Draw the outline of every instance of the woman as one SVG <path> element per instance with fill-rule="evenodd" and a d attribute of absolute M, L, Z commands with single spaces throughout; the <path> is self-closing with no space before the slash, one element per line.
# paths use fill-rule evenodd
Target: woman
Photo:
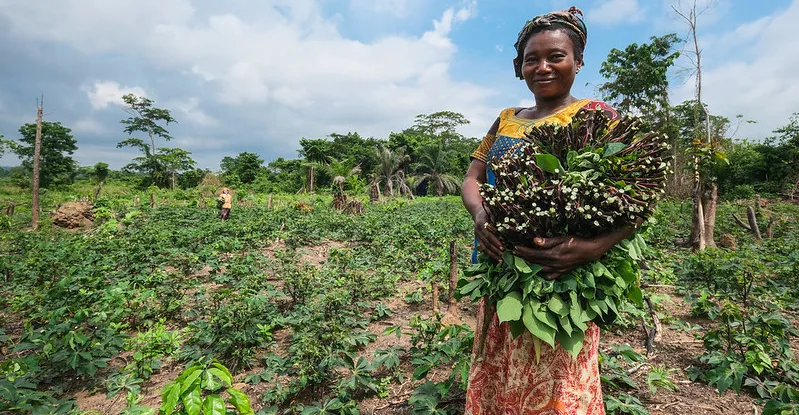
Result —
<path fill-rule="evenodd" d="M 230 211 L 232 207 L 232 196 L 228 188 L 223 188 L 222 193 L 219 197 L 218 200 L 222 203 L 220 209 L 220 218 L 223 220 L 227 220 L 229 216 Z"/>
<path fill-rule="evenodd" d="M 515 45 L 517 52 L 514 65 L 517 77 L 524 80 L 535 98 L 535 106 L 528 108 L 510 108 L 503 110 L 476 151 L 472 155 L 472 160 L 463 185 L 463 201 L 474 220 L 477 247 L 496 261 L 501 261 L 504 248 L 500 242 L 487 228 L 488 215 L 482 204 L 479 188 L 480 183 L 494 183 L 494 176 L 487 163 L 518 147 L 526 129 L 544 122 L 567 124 L 578 110 L 602 108 L 613 119 L 617 113 L 605 103 L 588 99 L 578 99 L 571 95 L 572 84 L 582 65 L 587 32 L 579 9 L 572 9 L 545 14 L 528 21 L 520 33 Z M 541 350 L 540 360 L 536 363 L 532 336 L 526 332 L 513 340 L 507 323 L 500 325 L 494 310 L 490 310 L 491 321 L 486 332 L 476 332 L 474 344 L 478 345 L 486 337 L 483 355 L 473 356 L 466 401 L 466 413 L 474 415 L 512 414 L 517 415 L 591 415 L 604 414 L 601 386 L 598 367 L 599 328 L 591 323 L 586 333 L 583 347 L 576 360 L 557 344 L 554 349 L 545 344 Z M 573 237 L 536 238 L 527 246 L 517 246 L 512 253 L 541 266 L 546 278 L 553 279 L 582 264 L 598 259 L 615 244 L 632 234 L 633 228 L 625 229 L 593 239 Z M 482 329 L 485 304 L 483 300 L 478 313 L 477 329 Z"/>

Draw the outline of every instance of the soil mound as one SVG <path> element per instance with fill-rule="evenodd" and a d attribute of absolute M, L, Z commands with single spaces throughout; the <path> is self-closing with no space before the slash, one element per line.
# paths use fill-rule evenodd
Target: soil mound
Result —
<path fill-rule="evenodd" d="M 54 225 L 64 228 L 72 229 L 80 227 L 88 227 L 92 225 L 94 218 L 92 210 L 93 206 L 90 202 L 80 201 L 73 202 L 67 202 L 60 207 L 52 216 Z"/>

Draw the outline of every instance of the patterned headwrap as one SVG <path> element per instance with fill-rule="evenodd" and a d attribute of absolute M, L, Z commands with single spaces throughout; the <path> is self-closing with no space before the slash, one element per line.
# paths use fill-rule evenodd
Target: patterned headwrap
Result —
<path fill-rule="evenodd" d="M 513 62 L 517 78 L 523 79 L 521 68 L 522 57 L 527 40 L 534 29 L 551 25 L 555 23 L 560 24 L 573 31 L 577 34 L 582 41 L 582 46 L 584 49 L 587 39 L 587 29 L 583 20 L 578 16 L 583 16 L 581 10 L 573 6 L 566 10 L 557 11 L 537 16 L 527 22 L 519 33 L 517 41 L 514 45 L 517 52 L 517 56 Z"/>

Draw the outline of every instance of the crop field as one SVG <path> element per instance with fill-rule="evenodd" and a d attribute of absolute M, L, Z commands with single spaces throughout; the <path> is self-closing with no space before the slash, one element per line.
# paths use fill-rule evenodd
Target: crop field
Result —
<path fill-rule="evenodd" d="M 95 223 L 90 229 L 66 230 L 47 224 L 36 233 L 24 227 L 24 213 L 8 221 L 0 241 L 0 411 L 42 414 L 200 414 L 462 414 L 473 343 L 476 306 L 467 299 L 451 300 L 450 273 L 468 268 L 472 249 L 472 222 L 458 197 L 424 197 L 364 205 L 364 212 L 350 215 L 333 209 L 328 196 L 281 196 L 269 207 L 264 203 L 237 203 L 227 221 L 217 219 L 217 210 L 175 200 L 152 208 L 115 198 L 95 202 Z M 642 279 L 645 308 L 626 304 L 614 325 L 603 330 L 600 361 L 607 414 L 791 414 L 799 408 L 799 367 L 796 322 L 799 294 L 795 280 L 799 270 L 799 206 L 772 201 L 755 209 L 765 231 L 761 242 L 735 222 L 754 201 L 721 203 L 716 231 L 725 246 L 694 253 L 675 244 L 690 227 L 690 202 L 662 202 L 653 221 L 640 232 L 647 242 Z"/>

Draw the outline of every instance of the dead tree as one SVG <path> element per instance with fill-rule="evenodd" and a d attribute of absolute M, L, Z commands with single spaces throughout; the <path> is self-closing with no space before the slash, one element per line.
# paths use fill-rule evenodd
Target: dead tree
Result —
<path fill-rule="evenodd" d="M 32 193 L 32 229 L 37 230 L 39 226 L 40 209 L 39 196 L 39 184 L 40 156 L 42 133 L 43 103 L 43 93 L 37 105 L 37 119 L 35 141 L 34 147 L 33 168 Z"/>
<path fill-rule="evenodd" d="M 718 188 L 717 184 L 702 174 L 701 158 L 697 154 L 694 158 L 694 176 L 692 226 L 690 241 L 694 250 L 703 250 L 708 246 L 715 246 L 714 236 L 716 209 L 718 198 Z M 697 13 L 696 6 L 696 0 L 694 0 L 688 12 L 682 12 L 677 7 L 671 6 L 677 15 L 683 19 L 688 27 L 693 41 L 693 48 L 691 52 L 695 57 L 693 63 L 696 73 L 696 99 L 698 108 L 695 116 L 698 120 L 699 110 L 704 114 L 704 140 L 698 138 L 694 140 L 694 146 L 699 148 L 703 145 L 714 146 L 711 134 L 710 116 L 701 99 L 702 87 L 701 48 L 700 50 L 697 34 L 697 18 L 704 10 Z"/>

